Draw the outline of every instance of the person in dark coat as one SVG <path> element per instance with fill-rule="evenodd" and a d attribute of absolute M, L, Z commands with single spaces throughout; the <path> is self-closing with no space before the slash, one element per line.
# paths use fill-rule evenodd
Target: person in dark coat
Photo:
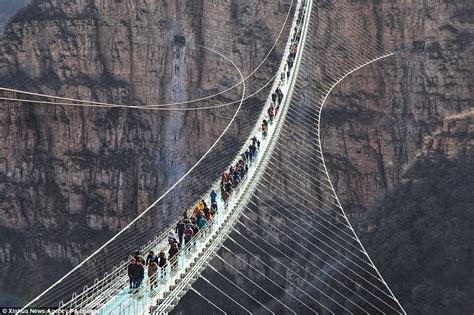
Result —
<path fill-rule="evenodd" d="M 210 194 L 211 203 L 216 202 L 217 198 L 217 194 L 213 189 Z"/>
<path fill-rule="evenodd" d="M 135 260 L 139 261 L 143 264 L 141 265 L 145 264 L 145 260 L 141 255 L 141 254 L 140 250 L 137 250 L 134 255 Z"/>
<path fill-rule="evenodd" d="M 256 152 L 257 148 L 254 144 L 251 144 L 249 147 L 250 155 L 250 159 L 253 160 L 254 160 L 256 156 Z"/>
<path fill-rule="evenodd" d="M 232 188 L 233 186 L 231 181 L 230 180 L 225 183 L 225 188 L 226 192 L 230 193 L 232 192 Z"/>
<path fill-rule="evenodd" d="M 185 225 L 182 219 L 180 219 L 177 224 L 176 227 L 176 232 L 178 235 L 178 239 L 180 244 L 184 243 L 183 242 L 183 235 L 185 227 Z"/>
<path fill-rule="evenodd" d="M 170 245 L 170 248 L 168 252 L 169 255 L 168 260 L 170 262 L 172 270 L 173 270 L 176 268 L 177 260 L 177 255 L 179 251 L 176 241 Z"/>
<path fill-rule="evenodd" d="M 134 289 L 134 276 L 136 272 L 137 267 L 136 266 L 136 261 L 134 257 L 131 257 L 130 260 L 128 267 L 129 286 L 130 289 Z"/>
<path fill-rule="evenodd" d="M 144 266 L 140 260 L 137 260 L 137 264 L 136 265 L 137 267 L 135 279 L 135 287 L 137 290 L 140 286 L 144 278 Z"/>
<path fill-rule="evenodd" d="M 210 194 L 211 202 L 211 208 L 215 213 L 218 209 L 217 204 L 217 194 L 213 189 Z"/>
<path fill-rule="evenodd" d="M 289 56 L 288 61 L 288 66 L 289 70 L 291 70 L 293 66 L 294 60 L 295 59 L 291 56 Z"/>
<path fill-rule="evenodd" d="M 258 140 L 255 136 L 250 140 L 252 141 L 252 145 L 254 145 L 255 146 Z"/>
<path fill-rule="evenodd" d="M 162 250 L 159 254 L 158 261 L 158 266 L 160 269 L 161 273 L 161 277 L 163 277 L 165 273 L 166 269 L 167 261 L 165 256 L 166 256 L 164 252 Z"/>

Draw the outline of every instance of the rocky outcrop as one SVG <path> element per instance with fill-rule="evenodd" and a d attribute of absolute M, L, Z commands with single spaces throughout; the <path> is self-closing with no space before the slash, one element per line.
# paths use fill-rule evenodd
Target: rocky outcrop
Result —
<path fill-rule="evenodd" d="M 422 155 L 430 159 L 436 158 L 437 156 L 441 156 L 451 160 L 456 159 L 472 161 L 474 158 L 474 111 L 472 111 L 463 114 L 453 115 L 444 118 L 442 127 L 432 135 L 425 138 L 423 144 L 420 155 Z"/>
<path fill-rule="evenodd" d="M 7 24 L 10 19 L 19 9 L 27 4 L 29 0 L 20 0 L 16 1 L 9 1 L 1 4 L 0 19 L 0 37 L 2 36 L 5 25 Z"/>
<path fill-rule="evenodd" d="M 378 37 L 385 46 L 396 54 L 360 70 L 348 77 L 336 87 L 328 99 L 322 115 L 322 127 L 325 155 L 331 177 L 343 205 L 350 215 L 359 215 L 369 206 L 376 196 L 400 183 L 403 173 L 415 160 L 422 150 L 432 145 L 449 156 L 472 152 L 472 140 L 455 138 L 460 135 L 456 130 L 466 128 L 469 118 L 454 121 L 448 117 L 467 116 L 473 105 L 472 71 L 474 30 L 473 7 L 472 3 L 457 1 L 438 3 L 404 1 L 388 2 L 360 2 L 352 3 L 353 12 L 361 12 L 356 15 L 361 25 L 373 30 L 372 35 Z"/>
<path fill-rule="evenodd" d="M 467 279 L 472 279 L 471 263 L 472 257 L 472 213 L 474 202 L 471 192 L 474 188 L 473 177 L 469 175 L 474 172 L 473 129 L 474 113 L 468 109 L 465 113 L 446 116 L 443 120 L 442 126 L 431 135 L 424 137 L 421 147 L 413 161 L 400 178 L 400 183 L 375 200 L 363 217 L 355 220 L 358 233 L 378 268 L 383 271 L 384 276 L 403 305 L 407 313 L 420 314 L 453 312 L 459 314 L 469 314 L 473 307 L 470 297 L 472 286 Z"/>

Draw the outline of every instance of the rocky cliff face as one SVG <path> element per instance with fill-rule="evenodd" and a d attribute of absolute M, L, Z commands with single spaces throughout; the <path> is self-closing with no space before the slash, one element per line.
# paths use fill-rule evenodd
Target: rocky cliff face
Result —
<path fill-rule="evenodd" d="M 9 22 L 10 18 L 22 7 L 29 3 L 29 0 L 14 0 L 6 2 L 5 2 L 1 4 L 0 19 L 0 36 L 2 36 L 5 25 Z"/>
<path fill-rule="evenodd" d="M 399 184 L 405 169 L 412 164 L 423 149 L 436 148 L 451 157 L 458 154 L 472 156 L 472 131 L 469 139 L 456 139 L 457 129 L 467 128 L 472 117 L 473 99 L 473 75 L 474 7 L 472 2 L 460 1 L 447 1 L 436 3 L 425 1 L 369 1 L 359 1 L 352 4 L 361 25 L 366 25 L 391 51 L 399 51 L 394 55 L 358 71 L 344 80 L 333 92 L 322 115 L 324 148 L 330 174 L 342 203 L 350 214 L 359 214 L 367 208 L 378 194 Z"/>
<path fill-rule="evenodd" d="M 400 184 L 389 190 L 370 207 L 358 225 L 358 232 L 377 266 L 382 270 L 388 283 L 393 283 L 392 288 L 409 314 L 441 314 L 445 313 L 470 314 L 474 308 L 472 300 L 472 270 L 471 265 L 473 249 L 472 232 L 474 202 L 473 189 L 474 155 L 473 112 L 453 115 L 444 118 L 442 127 L 432 135 L 425 137 L 421 150 L 410 167 L 404 173 Z"/>
<path fill-rule="evenodd" d="M 452 160 L 456 159 L 469 161 L 472 162 L 474 158 L 474 112 L 471 108 L 471 110 L 462 114 L 451 115 L 444 118 L 442 127 L 430 136 L 428 136 L 424 139 L 420 154 L 419 156 L 433 160 L 440 156 Z"/>
<path fill-rule="evenodd" d="M 79 108 L 28 105 L 2 101 L 0 117 L 0 228 L 1 248 L 0 289 L 24 299 L 30 297 L 80 261 L 145 208 L 182 175 L 206 150 L 222 131 L 235 111 L 236 105 L 211 110 L 199 111 L 167 111 Z M 0 46 L 0 85 L 56 95 L 105 102 L 132 105 L 169 103 L 190 100 L 219 92 L 238 83 L 240 79 L 235 69 L 218 55 L 197 45 L 201 44 L 217 49 L 239 65 L 246 76 L 259 65 L 271 49 L 290 7 L 291 1 L 255 1 L 251 3 L 235 1 L 158 1 L 106 0 L 48 1 L 38 0 L 17 12 L 6 27 Z M 249 81 L 250 93 L 263 86 L 273 72 L 282 50 L 280 41 L 260 72 Z M 260 95 L 256 95 L 251 107 L 245 105 L 237 125 L 229 131 L 235 137 L 245 133 Z M 179 106 L 180 108 L 214 105 L 239 99 L 241 91 L 240 86 L 211 101 Z M 177 207 L 165 211 L 157 228 L 174 219 L 182 210 Z M 286 39 L 288 29 L 284 29 L 282 38 Z"/>
<path fill-rule="evenodd" d="M 468 244 L 472 201 L 467 192 L 472 189 L 472 181 L 464 174 L 453 192 L 444 189 L 460 170 L 472 170 L 471 166 L 442 172 L 444 183 L 431 185 L 436 189 L 415 190 L 409 194 L 397 194 L 397 189 L 404 190 L 403 181 L 435 178 L 437 163 L 427 163 L 432 167 L 421 176 L 412 177 L 410 166 L 418 160 L 443 156 L 452 159 L 473 160 L 472 114 L 472 70 L 473 6 L 464 1 L 429 3 L 422 1 L 351 1 L 344 15 L 339 13 L 331 15 L 332 6 L 328 5 L 323 12 L 331 25 L 354 37 L 356 42 L 364 42 L 366 34 L 352 28 L 345 18 L 355 17 L 359 25 L 391 50 L 397 50 L 397 54 L 360 70 L 345 79 L 331 94 L 322 115 L 322 133 L 326 162 L 337 193 L 359 232 L 366 232 L 365 242 L 372 237 L 368 249 L 380 271 L 408 311 L 422 314 L 441 313 L 454 309 L 463 314 L 472 309 L 472 302 L 467 299 L 470 291 L 469 285 L 458 286 L 463 276 L 472 275 L 469 259 L 471 251 Z M 248 218 L 242 218 L 245 228 L 239 225 L 231 237 L 244 247 L 235 246 L 234 240 L 225 242 L 230 250 L 220 250 L 219 254 L 225 261 L 273 294 L 278 301 L 288 302 L 291 307 L 304 313 L 301 303 L 293 305 L 286 298 L 288 292 L 295 294 L 317 311 L 319 307 L 298 293 L 295 284 L 313 297 L 319 295 L 288 271 L 299 271 L 298 255 L 310 251 L 321 255 L 304 237 L 317 234 L 316 244 L 327 235 L 328 224 L 311 226 L 321 187 L 308 184 L 318 176 L 316 168 L 306 167 L 309 173 L 304 173 L 305 165 L 309 164 L 307 156 L 299 166 L 297 157 L 291 161 L 292 147 L 299 142 L 308 147 L 316 140 L 304 130 L 298 130 L 299 123 L 316 119 L 300 106 L 292 125 L 287 126 L 290 131 L 280 157 L 285 156 L 286 162 L 281 163 L 282 172 L 272 169 L 256 194 L 260 197 L 249 205 Z M 266 306 L 277 310 L 276 302 L 216 257 L 210 264 Z M 380 221 L 364 230 L 355 216 L 365 216 L 365 210 L 373 204 L 377 196 L 389 190 L 396 191 L 385 198 L 390 213 L 380 211 Z M 235 297 L 245 306 L 255 310 L 260 306 L 231 286 L 223 276 L 208 268 L 203 275 Z M 202 302 L 202 298 L 190 293 L 181 300 L 174 312 L 185 315 L 190 309 L 218 313 L 216 309 Z M 313 46 L 333 49 L 338 44 L 329 35 Z M 315 60 L 329 60 L 321 63 L 321 69 L 335 64 L 330 52 L 325 56 L 314 56 Z M 202 292 L 216 292 L 204 281 L 198 280 L 194 287 Z M 220 307 L 240 313 L 241 308 L 215 301 Z M 322 275 L 312 266 L 307 279 Z M 444 249 L 448 249 L 446 258 L 435 257 Z M 286 293 L 276 289 L 270 280 L 285 288 Z M 440 237 L 439 230 L 446 231 L 450 237 Z M 277 250 L 283 250 L 291 259 L 284 258 Z M 323 255 L 329 270 L 331 258 Z M 455 200 L 456 205 L 443 208 L 445 204 Z M 442 269 L 457 271 L 451 282 L 451 272 Z M 296 249 L 298 254 L 293 254 L 286 246 Z M 299 196 L 287 204 L 291 196 Z M 308 220 L 301 211 L 311 215 Z M 273 250 L 265 241 L 276 246 Z M 265 263 L 278 270 L 271 270 Z M 285 262 L 280 266 L 276 260 Z M 256 249 L 263 246 L 265 251 Z"/>
<path fill-rule="evenodd" d="M 179 113 L 32 107 L 3 102 L 0 122 L 1 144 L 0 153 L 1 269 L 3 289 L 23 297 L 29 297 L 73 265 L 142 209 L 189 167 L 222 129 L 218 118 L 232 115 L 232 109 L 211 112 Z M 139 105 L 187 100 L 219 91 L 239 81 L 233 69 L 220 58 L 194 45 L 203 42 L 226 53 L 249 73 L 264 57 L 279 30 L 290 1 L 241 1 L 78 1 L 37 1 L 16 16 L 6 30 L 0 49 L 0 76 L 3 84 L 78 98 Z M 472 158 L 472 118 L 467 114 L 472 106 L 473 6 L 467 1 L 351 1 L 349 10 L 359 23 L 391 50 L 402 48 L 396 55 L 359 71 L 344 80 L 332 93 L 323 112 L 324 153 L 332 180 L 345 209 L 352 213 L 362 213 L 379 193 L 400 183 L 404 172 L 422 150 Z M 269 78 L 272 68 L 270 63 L 253 83 Z M 39 277 L 37 287 L 23 280 L 32 274 Z M 226 94 L 224 99 L 238 99 L 239 89 Z M 203 117 L 214 117 L 215 123 L 202 124 Z M 362 37 L 345 24 L 348 33 Z M 24 284 L 17 287 L 7 285 L 14 282 Z M 54 273 L 48 264 L 58 267 Z"/>

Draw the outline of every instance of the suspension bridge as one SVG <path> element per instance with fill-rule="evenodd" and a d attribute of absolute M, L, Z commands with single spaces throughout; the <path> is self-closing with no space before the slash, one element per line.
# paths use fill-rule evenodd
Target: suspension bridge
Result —
<path fill-rule="evenodd" d="M 205 47 L 229 62 L 240 76 L 241 97 L 235 113 L 222 133 L 201 159 L 154 203 L 104 245 L 23 308 L 49 308 L 56 313 L 115 314 L 142 314 L 187 313 L 193 299 L 201 299 L 207 313 L 396 314 L 405 314 L 404 310 L 364 248 L 342 208 L 328 174 L 323 154 L 320 125 L 322 108 L 331 92 L 345 77 L 365 66 L 392 55 L 380 45 L 379 41 L 350 19 L 349 6 L 335 1 L 300 1 L 292 3 L 293 18 L 289 17 L 286 25 L 290 30 L 281 64 L 273 79 L 256 93 L 268 93 L 264 106 L 258 106 L 254 114 L 253 126 L 240 147 L 228 154 L 232 158 L 224 159 L 218 154 L 211 158 L 214 147 L 226 139 L 224 135 L 248 98 L 246 94 L 246 78 L 232 60 L 219 51 Z M 153 229 L 153 219 L 170 192 L 179 188 L 183 181 L 199 167 L 218 158 L 228 164 L 224 168 L 237 164 L 248 147 L 257 142 L 259 146 L 255 157 L 244 161 L 247 170 L 226 201 L 220 193 L 217 199 L 217 214 L 159 271 L 154 287 L 148 286 L 146 277 L 139 290 L 130 292 L 127 268 L 131 249 L 139 247 L 142 253 L 168 251 L 168 237 L 175 229 L 176 221 L 160 232 Z M 124 107 L 124 105 L 80 101 L 24 92 L 24 97 L 5 95 L 0 99 L 31 103 L 42 102 L 68 106 Z M 210 205 L 209 194 L 212 190 L 222 192 L 219 172 L 213 175 L 215 179 L 200 195 Z M 269 117 L 268 108 L 274 104 L 273 93 L 278 87 L 284 95 L 276 107 L 274 117 Z M 99 263 L 109 257 L 121 257 L 122 261 L 108 269 Z M 345 30 L 331 23 L 337 18 L 346 25 Z M 356 42 L 351 37 L 356 33 L 364 34 L 362 41 Z M 261 132 L 264 119 L 268 124 L 268 131 Z M 39 101 L 31 97 L 49 97 L 48 101 Z M 2 89 L 6 93 L 22 93 L 11 89 Z M 158 105 L 143 107 L 166 110 Z"/>

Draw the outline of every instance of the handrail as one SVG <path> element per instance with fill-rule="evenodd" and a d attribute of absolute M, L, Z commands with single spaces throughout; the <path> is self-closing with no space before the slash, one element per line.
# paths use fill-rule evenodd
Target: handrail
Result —
<path fill-rule="evenodd" d="M 234 189 L 234 191 L 224 204 L 224 208 L 217 212 L 213 220 L 210 221 L 210 223 L 200 230 L 184 247 L 179 250 L 177 254 L 173 257 L 176 262 L 180 259 L 180 255 L 184 253 L 186 255 L 191 249 L 191 248 L 195 247 L 197 242 L 209 232 L 215 226 L 216 222 L 217 215 L 226 209 L 228 205 L 235 197 L 242 188 L 245 181 L 246 183 L 248 176 L 248 171 L 242 178 L 238 185 Z M 160 286 L 165 284 L 169 279 L 163 278 L 157 283 L 154 284 Z M 160 293 L 156 292 L 150 292 L 150 298 L 155 298 Z M 126 300 L 113 308 L 115 309 L 122 306 L 123 303 L 130 302 Z M 172 266 L 174 262 L 167 261 L 166 268 Z M 249 162 L 250 166 L 249 167 L 250 169 L 252 162 Z M 177 273 L 181 270 L 176 270 Z M 169 272 L 174 272 L 173 270 Z M 112 310 L 109 311 L 112 312 Z"/>
<path fill-rule="evenodd" d="M 104 275 L 102 279 L 98 280 L 89 288 L 85 287 L 83 292 L 61 305 L 60 309 L 65 310 L 79 299 L 83 299 L 79 306 L 80 310 L 82 306 L 86 310 L 96 309 L 96 307 L 101 307 L 98 302 L 94 303 L 94 299 L 97 299 L 97 296 L 89 296 L 91 292 L 99 286 L 103 285 L 114 278 L 114 284 L 108 286 L 105 293 L 116 292 L 120 292 L 127 280 L 126 269 L 127 271 L 128 261 L 122 260 L 118 267 L 114 267 L 114 270 L 109 274 Z M 141 251 L 145 253 L 162 245 L 165 246 L 168 235 L 175 229 L 176 222 L 171 224 L 153 240 L 141 247 Z M 270 96 L 269 94 L 262 111 L 257 121 L 257 123 L 244 144 L 239 152 L 244 151 L 250 144 L 254 135 L 260 130 L 260 122 L 267 117 L 266 109 L 270 102 Z M 285 67 L 289 48 L 292 44 L 292 38 L 293 32 L 290 32 L 281 63 L 271 90 L 270 94 L 275 90 L 279 82 L 278 74 L 282 72 Z M 201 199 L 208 200 L 209 193 L 213 190 L 218 191 L 220 187 L 220 179 L 217 179 L 205 194 L 194 203 L 193 207 L 189 208 L 188 213 L 189 215 L 197 205 Z M 298 4 L 295 11 L 295 16 L 291 27 L 291 31 L 295 27 L 302 0 L 298 0 Z M 231 164 L 234 165 L 241 159 L 241 154 L 238 154 Z M 196 236 L 186 245 L 195 244 L 197 240 Z M 181 249 L 179 253 L 175 255 L 177 261 L 182 250 L 186 250 L 189 246 Z M 233 193 L 226 203 L 226 207 L 235 194 Z M 210 229 L 214 221 L 206 226 L 206 230 Z M 241 184 L 247 176 L 246 174 L 242 179 Z M 105 300 L 108 294 L 103 294 Z M 243 186 L 239 184 L 238 189 Z M 170 262 L 167 262 L 167 268 Z M 201 232 L 200 238 L 203 234 Z"/>
<path fill-rule="evenodd" d="M 172 295 L 165 300 L 154 312 L 159 314 L 168 312 L 168 307 L 172 307 L 173 300 L 180 297 L 180 292 L 186 290 L 196 273 L 200 273 L 200 269 L 214 253 L 218 248 L 217 246 L 225 240 L 228 234 L 235 224 L 236 221 L 240 214 L 244 209 L 245 201 L 242 201 L 236 204 L 237 209 L 233 209 L 232 213 L 232 217 L 229 222 L 225 227 L 226 231 L 221 232 L 221 238 L 213 241 L 212 245 L 214 249 L 208 249 L 196 266 L 192 267 L 195 271 L 188 272 L 185 277 L 177 286 Z M 284 99 L 281 112 L 276 119 L 276 125 L 274 129 L 269 131 L 268 137 L 263 146 L 261 157 L 256 163 L 260 164 L 256 166 L 254 176 L 258 177 L 262 175 L 263 170 L 268 163 L 271 154 L 265 154 L 268 152 L 272 152 L 276 141 L 272 141 L 273 137 L 278 137 L 280 131 L 283 125 L 284 118 L 289 107 L 288 103 L 291 99 L 292 92 L 296 81 L 293 74 L 290 84 L 290 87 L 288 92 Z M 298 51 L 293 73 L 297 73 L 300 66 L 302 54 L 305 47 L 301 47 Z M 256 180 L 252 180 L 244 189 L 248 191 L 253 191 L 256 186 Z M 302 38 L 301 42 L 304 42 L 307 34 L 308 18 L 305 18 L 304 24 L 306 27 L 302 33 Z M 248 200 L 250 198 L 250 194 L 243 194 L 241 197 Z M 309 0 L 306 9 L 311 8 L 312 4 L 312 0 Z"/>

